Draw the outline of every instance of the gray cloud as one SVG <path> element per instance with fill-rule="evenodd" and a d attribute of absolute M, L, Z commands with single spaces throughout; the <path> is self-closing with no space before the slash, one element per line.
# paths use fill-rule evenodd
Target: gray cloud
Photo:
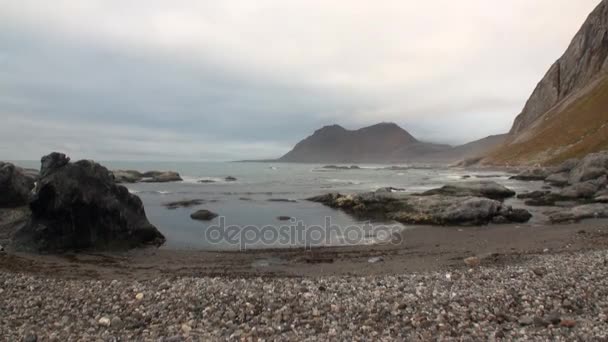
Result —
<path fill-rule="evenodd" d="M 50 149 L 63 150 L 75 156 L 103 159 L 192 160 L 223 160 L 281 155 L 293 144 L 322 125 L 336 122 L 352 128 L 381 121 L 395 121 L 423 140 L 458 144 L 491 134 L 505 132 L 544 71 L 558 57 L 598 0 L 548 0 L 508 2 L 472 0 L 457 2 L 443 0 L 425 4 L 415 1 L 346 2 L 304 1 L 230 1 L 210 3 L 185 0 L 173 5 L 160 1 L 59 1 L 49 2 L 0 0 L 0 116 L 0 159 L 35 159 Z"/>

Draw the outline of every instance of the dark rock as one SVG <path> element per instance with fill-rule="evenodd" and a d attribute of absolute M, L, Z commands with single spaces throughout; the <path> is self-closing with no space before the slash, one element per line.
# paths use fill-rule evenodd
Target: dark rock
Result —
<path fill-rule="evenodd" d="M 116 183 L 134 183 L 139 182 L 143 178 L 143 174 L 138 171 L 132 170 L 113 170 L 112 173 L 114 177 Z"/>
<path fill-rule="evenodd" d="M 204 200 L 200 199 L 192 199 L 188 200 L 184 200 L 165 203 L 163 205 L 168 209 L 174 209 L 182 207 L 182 208 L 186 208 L 198 205 L 204 204 L 205 202 Z"/>
<path fill-rule="evenodd" d="M 230 176 L 226 177 L 225 176 L 225 181 L 230 182 L 238 181 L 237 180 L 237 178 Z"/>
<path fill-rule="evenodd" d="M 219 215 L 208 210 L 199 210 L 189 216 L 195 220 L 209 221 L 217 217 Z"/>
<path fill-rule="evenodd" d="M 584 205 L 576 206 L 572 208 L 564 208 L 557 211 L 553 211 L 547 212 L 549 219 L 552 223 L 558 223 L 574 221 L 579 221 L 584 219 L 597 218 L 608 218 L 608 204 L 597 203 L 593 204 L 588 204 Z"/>
<path fill-rule="evenodd" d="M 555 186 L 564 186 L 568 184 L 569 180 L 569 174 L 566 172 L 562 172 L 560 173 L 555 173 L 548 176 L 544 181 L 548 183 Z"/>
<path fill-rule="evenodd" d="M 565 161 L 560 164 L 559 166 L 555 167 L 554 172 L 557 173 L 568 173 L 577 166 L 580 162 L 580 160 L 576 158 L 572 158 Z"/>
<path fill-rule="evenodd" d="M 466 182 L 450 184 L 437 189 L 428 190 L 422 194 L 424 196 L 437 195 L 463 197 L 467 196 L 478 197 L 485 197 L 491 199 L 501 200 L 507 198 L 515 196 L 515 192 L 495 182 L 489 181 L 475 181 L 473 182 Z"/>
<path fill-rule="evenodd" d="M 384 187 L 376 190 L 376 192 L 380 193 L 383 192 L 389 192 L 387 193 L 396 192 L 403 192 L 407 189 L 401 188 L 388 187 Z"/>
<path fill-rule="evenodd" d="M 524 209 L 511 209 L 505 216 L 508 222 L 520 223 L 524 223 L 529 221 L 532 217 L 531 213 Z"/>
<path fill-rule="evenodd" d="M 536 267 L 532 269 L 532 270 L 534 274 L 540 277 L 544 276 L 546 273 L 546 269 L 542 267 Z"/>
<path fill-rule="evenodd" d="M 573 185 L 569 186 L 565 188 L 559 192 L 559 196 L 564 199 L 576 199 L 593 198 L 595 194 L 599 191 L 600 187 L 592 181 L 577 183 Z"/>
<path fill-rule="evenodd" d="M 28 203 L 29 195 L 35 184 L 35 179 L 29 175 L 22 169 L 12 164 L 8 163 L 0 162 L 0 207 L 12 207 L 23 206 Z"/>
<path fill-rule="evenodd" d="M 519 194 L 517 196 L 518 199 L 537 199 L 542 198 L 551 193 L 550 191 L 532 191 L 534 192 L 530 192 Z"/>
<path fill-rule="evenodd" d="M 163 236 L 146 218 L 144 207 L 139 197 L 132 194 L 124 187 L 116 184 L 112 175 L 106 168 L 92 161 L 82 160 L 75 163 L 69 163 L 65 155 L 54 153 L 42 158 L 42 171 L 29 206 L 32 213 L 29 222 L 16 233 L 14 241 L 16 249 L 39 251 L 56 251 L 86 249 L 104 249 L 129 248 L 147 245 L 161 245 L 165 240 Z"/>
<path fill-rule="evenodd" d="M 297 200 L 288 199 L 282 198 L 271 198 L 266 201 L 273 202 L 280 202 L 293 203 L 297 203 Z"/>
<path fill-rule="evenodd" d="M 535 326 L 542 327 L 546 327 L 550 325 L 550 322 L 549 322 L 543 318 L 536 316 L 535 316 L 533 320 Z"/>
<path fill-rule="evenodd" d="M 183 181 L 179 173 L 172 171 L 154 171 L 150 172 L 144 173 L 144 178 L 141 179 L 142 182 L 153 183 L 161 183 L 172 182 Z"/>
<path fill-rule="evenodd" d="M 390 219 L 409 224 L 454 225 L 477 225 L 491 223 L 496 216 L 502 216 L 507 220 L 497 219 L 506 223 L 515 218 L 521 220 L 523 216 L 519 211 L 515 212 L 509 207 L 504 207 L 502 203 L 487 198 L 473 197 L 461 197 L 438 195 L 417 196 L 400 193 L 380 193 L 373 192 L 351 195 L 344 195 L 336 193 L 317 196 L 308 200 L 321 203 L 333 208 L 341 209 L 357 217 L 364 219 Z"/>
<path fill-rule="evenodd" d="M 38 338 L 36 334 L 30 333 L 25 336 L 23 340 L 25 342 L 37 342 L 38 340 Z"/>
<path fill-rule="evenodd" d="M 324 169 L 344 170 L 356 170 L 360 169 L 360 167 L 355 165 L 347 166 L 328 165 L 321 167 Z"/>
<path fill-rule="evenodd" d="M 530 199 L 525 201 L 524 204 L 528 206 L 553 206 L 556 204 L 556 200 L 554 197 L 550 196 L 544 196 L 546 197 L 536 198 Z"/>
<path fill-rule="evenodd" d="M 517 175 L 510 177 L 512 179 L 526 181 L 539 181 L 544 180 L 552 173 L 551 170 L 544 168 L 537 168 L 533 169 L 529 169 L 522 172 Z"/>
<path fill-rule="evenodd" d="M 608 169 L 608 150 L 603 152 L 588 154 L 576 167 L 571 170 L 569 177 L 569 183 L 574 184 L 591 180 L 598 178 L 606 174 Z"/>
<path fill-rule="evenodd" d="M 534 324 L 534 317 L 530 316 L 522 316 L 518 321 L 518 323 L 522 326 L 528 326 Z"/>
<path fill-rule="evenodd" d="M 198 183 L 215 183 L 215 181 L 213 180 L 205 179 L 201 179 L 203 180 L 199 180 Z"/>
<path fill-rule="evenodd" d="M 54 152 L 50 154 L 42 157 L 41 161 L 40 178 L 47 176 L 50 172 L 54 172 L 69 163 L 70 159 L 69 157 L 62 153 Z"/>
<path fill-rule="evenodd" d="M 544 319 L 551 324 L 556 325 L 558 325 L 561 321 L 561 317 L 559 313 L 557 312 L 552 312 L 545 316 Z"/>

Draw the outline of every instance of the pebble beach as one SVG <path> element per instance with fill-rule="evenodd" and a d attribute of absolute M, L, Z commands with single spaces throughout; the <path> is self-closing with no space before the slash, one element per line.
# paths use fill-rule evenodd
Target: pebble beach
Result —
<path fill-rule="evenodd" d="M 600 341 L 608 339 L 608 250 L 552 254 L 540 254 L 518 264 L 378 276 L 264 277 L 161 277 L 143 281 L 65 279 L 0 272 L 0 331 L 5 341 L 197 341 L 220 340 L 248 341 L 295 340 L 323 341 L 330 340 L 391 340 L 416 341 L 440 340 L 477 341 L 481 340 L 560 341 Z"/>

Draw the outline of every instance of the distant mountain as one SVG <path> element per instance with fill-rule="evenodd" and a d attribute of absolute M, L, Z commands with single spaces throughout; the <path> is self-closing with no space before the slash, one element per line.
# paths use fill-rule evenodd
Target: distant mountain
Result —
<path fill-rule="evenodd" d="M 393 123 L 382 123 L 356 130 L 348 130 L 338 125 L 325 126 L 297 144 L 292 150 L 276 161 L 283 162 L 326 163 L 386 163 L 425 162 L 448 163 L 474 156 L 481 155 L 503 142 L 504 136 L 493 136 L 471 143 L 455 147 L 447 145 L 422 142 L 418 140 L 405 130 Z"/>
<path fill-rule="evenodd" d="M 608 148 L 608 0 L 603 0 L 591 14 L 576 35 L 563 56 L 553 64 L 547 73 L 537 86 L 520 115 L 516 118 L 505 144 L 490 154 L 483 162 L 495 164 L 553 164 L 573 157 L 577 157 Z"/>
<path fill-rule="evenodd" d="M 450 149 L 450 145 L 445 145 L 420 142 L 405 130 L 393 123 L 381 123 L 356 130 L 348 130 L 338 125 L 326 126 L 316 131 L 310 136 L 298 143 L 293 149 L 277 160 L 283 162 L 336 163 L 380 163 L 401 162 L 413 158 L 417 158 L 422 155 Z"/>
<path fill-rule="evenodd" d="M 486 156 L 486 155 L 502 145 L 506 140 L 509 134 L 502 134 L 498 135 L 493 135 L 478 140 L 454 147 L 450 149 L 425 156 L 423 157 L 428 161 L 432 161 L 450 163 L 467 159 Z"/>

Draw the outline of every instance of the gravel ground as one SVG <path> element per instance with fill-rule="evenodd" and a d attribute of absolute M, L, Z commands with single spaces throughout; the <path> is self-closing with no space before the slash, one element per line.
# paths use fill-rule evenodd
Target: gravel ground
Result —
<path fill-rule="evenodd" d="M 608 340 L 608 251 L 594 251 L 568 254 L 539 255 L 521 264 L 391 276 L 292 278 L 240 278 L 236 277 L 159 279 L 138 282 L 126 281 L 67 280 L 0 272 L 0 331 L 3 341 L 183 341 L 216 340 L 456 340 L 470 341 L 491 340 L 585 341 Z"/>

